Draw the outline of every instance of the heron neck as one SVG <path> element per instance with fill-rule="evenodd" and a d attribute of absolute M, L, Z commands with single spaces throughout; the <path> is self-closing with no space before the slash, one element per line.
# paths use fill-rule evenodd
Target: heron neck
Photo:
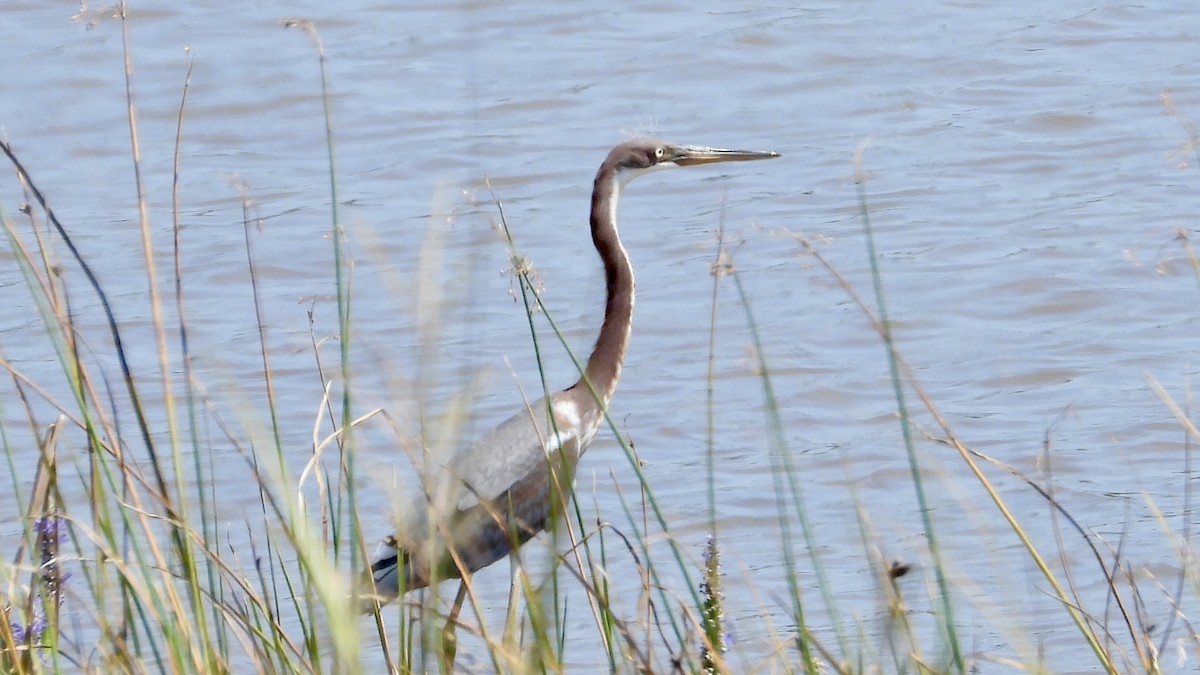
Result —
<path fill-rule="evenodd" d="M 598 172 L 594 188 L 590 220 L 593 242 L 603 264 L 606 281 L 606 305 L 602 327 L 586 366 L 585 377 L 604 405 L 608 403 L 617 386 L 628 344 L 635 299 L 635 282 L 632 267 L 627 254 L 620 240 L 616 224 L 616 209 L 621 187 L 614 168 L 606 165 Z"/>

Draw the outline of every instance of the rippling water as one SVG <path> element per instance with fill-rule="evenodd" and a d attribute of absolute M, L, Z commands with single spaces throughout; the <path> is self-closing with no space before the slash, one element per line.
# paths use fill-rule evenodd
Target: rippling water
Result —
<path fill-rule="evenodd" d="M 783 229 L 804 234 L 870 300 L 870 274 L 854 185 L 852 154 L 865 141 L 866 192 L 898 348 L 967 444 L 1033 473 L 1048 439 L 1058 496 L 1091 529 L 1123 546 L 1129 562 L 1167 576 L 1177 559 L 1146 502 L 1183 528 L 1185 435 L 1146 381 L 1153 377 L 1179 402 L 1193 397 L 1197 285 L 1176 232 L 1191 232 L 1200 209 L 1200 177 L 1185 131 L 1159 100 L 1169 90 L 1182 113 L 1200 119 L 1200 8 L 1065 2 L 1015 8 L 1002 3 L 820 3 L 752 9 L 668 1 L 615 9 L 609 4 L 205 3 L 138 2 L 132 8 L 133 75 L 150 207 L 164 264 L 170 261 L 170 177 L 176 116 L 188 63 L 194 64 L 183 138 L 180 187 L 189 318 L 201 371 L 224 406 L 260 400 L 258 337 L 246 270 L 240 189 L 264 224 L 252 235 L 282 417 L 302 465 L 320 397 L 306 313 L 312 307 L 318 337 L 334 334 L 328 180 L 317 62 L 304 34 L 279 30 L 279 19 L 297 15 L 315 19 L 328 56 L 342 213 L 355 247 L 355 323 L 364 410 L 380 405 L 416 428 L 413 382 L 435 407 L 484 371 L 475 430 L 485 429 L 511 411 L 518 396 L 510 368 L 529 392 L 538 387 L 522 309 L 512 300 L 488 185 L 501 199 L 520 247 L 536 264 L 557 318 L 582 350 L 598 325 L 603 281 L 585 230 L 590 179 L 608 147 L 636 132 L 684 142 L 781 151 L 781 161 L 656 174 L 631 185 L 622 207 L 623 236 L 637 267 L 640 293 L 632 348 L 613 412 L 634 441 L 669 521 L 699 556 L 705 512 L 705 381 L 715 230 L 721 223 L 740 242 L 735 259 L 760 328 L 786 433 L 833 585 L 868 634 L 881 640 L 887 628 L 854 524 L 857 504 L 869 515 L 886 557 L 927 564 L 883 347 L 845 292 Z M 130 156 L 119 26 L 94 6 L 75 19 L 72 3 L 16 2 L 0 5 L 0 125 L 105 283 L 134 339 L 134 369 L 153 369 Z M 761 389 L 746 347 L 752 339 L 733 285 L 725 279 L 719 293 L 717 351 L 717 489 L 733 627 L 750 664 L 769 643 L 760 616 L 788 630 L 786 590 Z M 960 607 L 968 649 L 1005 656 L 1013 643 L 1047 646 L 1051 668 L 1069 670 L 1088 654 L 999 519 L 947 449 L 916 434 L 950 571 L 980 590 Z M 0 346 L 17 368 L 39 382 L 60 378 L 12 256 L 0 248 Z M 607 513 L 620 513 L 609 471 L 626 490 L 636 485 L 617 447 L 603 433 L 582 465 L 579 481 Z M 433 362 L 420 346 L 414 288 L 440 291 L 444 329 Z M 1054 536 L 1045 503 L 1017 481 L 1000 479 L 1013 506 L 1048 547 Z M 258 500 L 232 447 L 222 507 L 233 522 L 252 512 Z M 107 346 L 95 301 L 80 284 L 74 298 L 93 350 Z M 395 452 L 375 432 L 369 465 L 405 471 Z M 506 570 L 485 571 L 495 616 L 502 616 Z M 418 267 L 432 232 L 443 238 L 440 273 Z M 550 383 L 569 383 L 574 369 L 560 350 L 548 356 Z M 0 197 L 9 218 L 24 198 L 9 179 Z M 1104 588 L 1084 562 L 1083 593 L 1098 603 Z M 384 494 L 367 480 L 367 514 L 386 511 Z M 10 446 L 20 480 L 33 474 L 31 454 Z M 0 406 L 7 429 L 22 428 L 23 411 L 10 402 Z M 1148 597 L 1149 622 L 1165 621 L 1167 603 Z M 1067 537 L 1068 557 L 1086 555 L 1077 538 Z M 934 430 L 932 417 L 916 413 L 919 428 Z"/>

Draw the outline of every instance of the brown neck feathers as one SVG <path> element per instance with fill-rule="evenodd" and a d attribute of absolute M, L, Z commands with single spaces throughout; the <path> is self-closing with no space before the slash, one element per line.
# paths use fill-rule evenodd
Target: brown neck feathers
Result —
<path fill-rule="evenodd" d="M 602 327 L 586 366 L 585 377 L 606 406 L 616 388 L 621 372 L 629 338 L 634 303 L 635 285 L 633 271 L 627 254 L 620 242 L 615 220 L 615 214 L 620 188 L 616 175 L 616 165 L 607 161 L 598 172 L 595 181 L 590 217 L 592 238 L 603 264 L 606 281 L 606 305 Z"/>

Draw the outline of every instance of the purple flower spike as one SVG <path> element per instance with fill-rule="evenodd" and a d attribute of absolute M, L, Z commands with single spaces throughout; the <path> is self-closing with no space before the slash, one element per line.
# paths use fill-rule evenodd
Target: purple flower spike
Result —
<path fill-rule="evenodd" d="M 66 536 L 66 530 L 62 517 L 50 515 L 42 517 L 37 519 L 34 524 L 35 531 L 44 537 L 59 542 L 63 541 Z"/>
<path fill-rule="evenodd" d="M 36 616 L 33 622 L 26 626 L 18 622 L 13 622 L 10 624 L 14 637 L 17 642 L 27 642 L 31 640 L 36 641 L 40 639 L 47 627 L 47 622 L 44 616 Z"/>

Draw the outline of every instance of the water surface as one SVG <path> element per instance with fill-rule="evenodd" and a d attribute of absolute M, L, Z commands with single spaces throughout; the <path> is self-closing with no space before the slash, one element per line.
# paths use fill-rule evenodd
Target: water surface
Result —
<path fill-rule="evenodd" d="M 1123 545 L 1129 564 L 1169 573 L 1177 558 L 1147 504 L 1152 501 L 1176 532 L 1184 528 L 1185 434 L 1147 382 L 1152 377 L 1181 403 L 1193 396 L 1197 285 L 1176 234 L 1194 228 L 1200 178 L 1183 129 L 1159 101 L 1168 90 L 1185 115 L 1200 116 L 1194 69 L 1200 58 L 1200 11 L 1193 7 L 1069 2 L 1032 7 L 950 1 L 911 6 L 831 2 L 743 9 L 720 3 L 450 4 L 354 2 L 343 3 L 133 3 L 131 39 L 143 169 L 160 260 L 170 262 L 170 169 L 181 88 L 189 62 L 194 64 L 183 137 L 180 187 L 188 312 L 197 364 L 221 406 L 262 408 L 261 355 L 247 272 L 241 197 L 244 189 L 263 225 L 252 236 L 282 422 L 302 467 L 321 395 L 306 313 L 312 308 L 317 338 L 335 334 L 328 184 L 318 65 L 305 35 L 278 27 L 290 15 L 314 19 L 328 55 L 341 211 L 355 250 L 355 349 L 362 411 L 382 406 L 411 430 L 420 428 L 418 399 L 435 411 L 470 382 L 480 384 L 471 430 L 481 432 L 514 410 L 520 394 L 539 387 L 523 311 L 514 299 L 491 193 L 501 198 L 521 250 L 537 265 L 549 305 L 580 351 L 599 325 L 603 282 L 585 227 L 592 174 L 610 145 L 646 132 L 682 142 L 778 150 L 782 160 L 658 174 L 631 184 L 621 209 L 622 235 L 637 267 L 640 296 L 631 352 L 612 413 L 633 440 L 672 528 L 699 559 L 705 520 L 706 374 L 716 228 L 741 243 L 734 258 L 755 314 L 790 450 L 847 628 L 860 621 L 870 639 L 883 641 L 888 626 L 857 532 L 856 507 L 870 517 L 883 556 L 928 566 L 883 346 L 844 291 L 784 230 L 804 234 L 874 305 L 851 156 L 865 142 L 866 191 L 897 344 L 927 392 L 969 445 L 1036 475 L 1048 440 L 1057 494 L 1089 529 Z M 135 371 L 155 368 L 132 175 L 119 25 L 94 6 L 80 18 L 71 3 L 10 2 L 1 7 L 0 124 L 109 290 L 133 342 Z M 716 357 L 716 490 L 737 656 L 754 665 L 770 646 L 762 615 L 785 635 L 790 627 L 784 557 L 799 557 L 807 597 L 818 597 L 803 551 L 782 551 L 761 382 L 746 349 L 752 337 L 733 285 L 725 278 L 718 291 Z M 949 450 L 919 432 L 938 434 L 930 415 L 917 411 L 916 447 L 927 469 L 934 517 L 951 570 L 979 591 L 959 603 L 968 649 L 999 658 L 1043 644 L 1052 670 L 1077 668 L 1088 653 L 995 513 Z M 12 255 L 0 249 L 0 345 L 14 366 L 38 382 L 61 379 Z M 580 468 L 579 485 L 604 514 L 620 515 L 614 484 L 634 491 L 632 471 L 609 435 L 602 433 Z M 258 500 L 235 449 L 216 446 L 225 456 L 221 506 L 231 523 L 253 518 Z M 1013 508 L 1052 551 L 1053 525 L 1043 500 L 1016 480 L 999 479 Z M 415 299 L 418 287 L 441 291 L 439 350 L 423 351 Z M 408 469 L 379 429 L 366 434 L 365 461 L 377 474 Z M 80 282 L 73 298 L 93 350 L 108 348 L 95 299 Z M 482 574 L 493 621 L 502 618 L 508 572 L 500 566 Z M 387 496 L 365 478 L 363 512 L 383 533 Z M 546 355 L 551 386 L 574 381 L 572 362 L 559 348 Z M 593 663 L 589 618 L 579 613 L 577 665 Z M 1102 603 L 1103 588 L 1093 566 L 1079 562 L 1084 597 Z M 420 267 L 431 231 L 441 236 L 441 271 Z M 21 481 L 35 463 L 15 435 L 8 446 Z M 11 178 L 0 197 L 9 218 L 24 199 Z M 28 428 L 20 407 L 0 405 L 7 429 Z M 1157 594 L 1147 599 L 1150 623 L 1166 621 L 1167 603 Z M 1069 557 L 1087 555 L 1078 538 L 1066 537 Z M 833 621 L 814 599 L 813 625 Z"/>

